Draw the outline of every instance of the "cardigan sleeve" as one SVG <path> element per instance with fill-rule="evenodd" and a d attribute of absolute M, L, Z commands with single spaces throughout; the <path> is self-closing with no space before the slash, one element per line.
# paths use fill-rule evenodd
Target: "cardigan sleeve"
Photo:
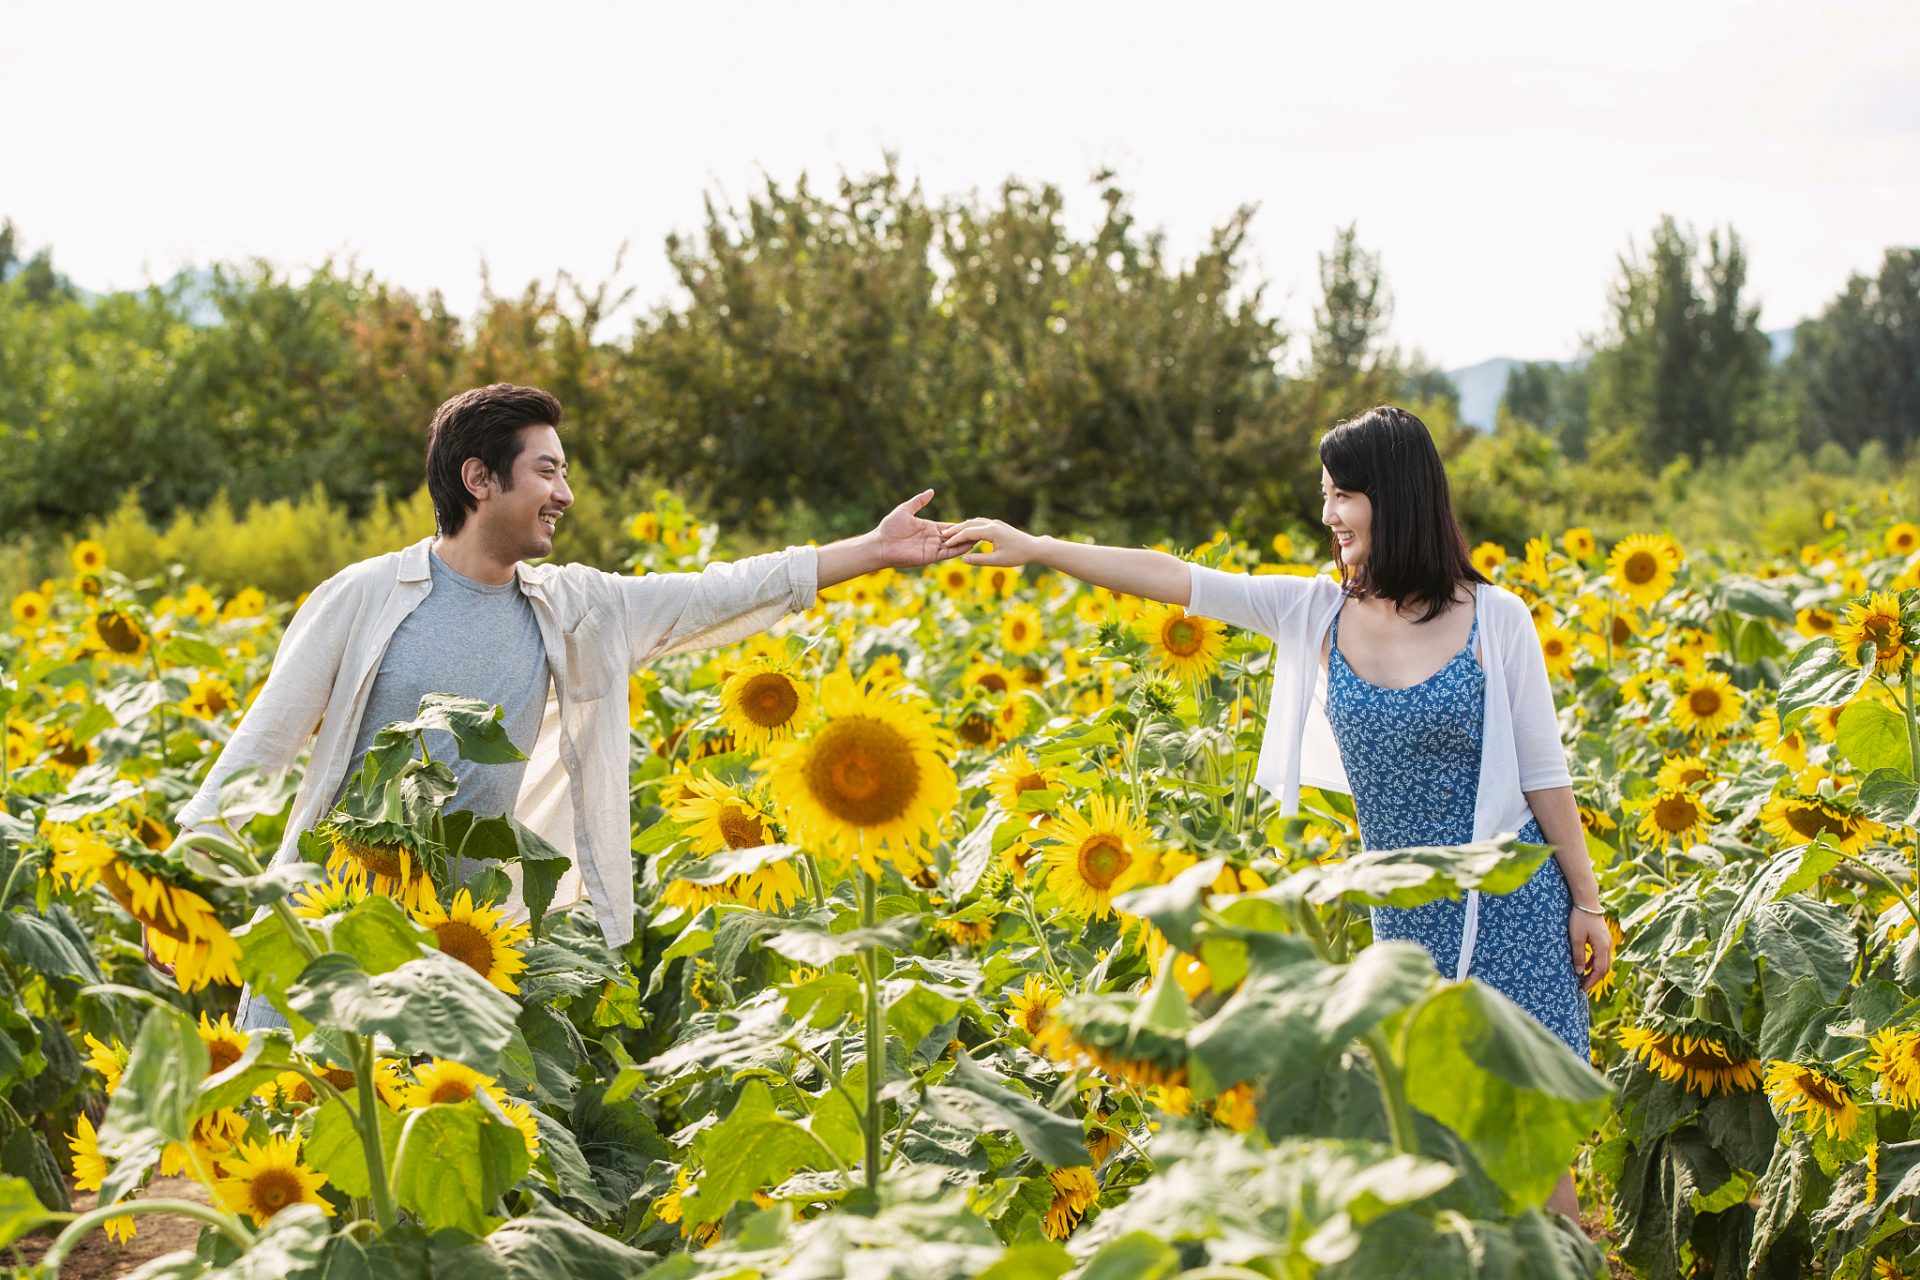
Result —
<path fill-rule="evenodd" d="M 1504 618 L 1506 637 L 1502 662 L 1511 715 L 1521 791 L 1526 792 L 1572 785 L 1544 655 L 1530 615 L 1518 598 L 1511 598 L 1510 612 L 1518 616 Z"/>
<path fill-rule="evenodd" d="M 1298 625 L 1310 597 L 1312 579 L 1303 576 L 1233 574 L 1193 564 L 1191 571 L 1190 613 L 1215 620 L 1277 640 L 1290 625 Z"/>

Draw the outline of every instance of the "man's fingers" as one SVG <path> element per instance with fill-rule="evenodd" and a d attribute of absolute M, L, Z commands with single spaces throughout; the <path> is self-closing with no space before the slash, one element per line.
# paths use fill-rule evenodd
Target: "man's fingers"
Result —
<path fill-rule="evenodd" d="M 902 503 L 898 509 L 902 509 L 911 514 L 916 513 L 926 506 L 933 496 L 935 491 L 929 488 Z"/>

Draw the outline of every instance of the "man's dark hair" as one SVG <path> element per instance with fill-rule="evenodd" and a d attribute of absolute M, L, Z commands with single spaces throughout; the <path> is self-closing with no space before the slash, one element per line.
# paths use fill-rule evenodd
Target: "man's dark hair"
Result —
<path fill-rule="evenodd" d="M 1318 453 L 1334 487 L 1366 495 L 1372 504 L 1371 547 L 1365 564 L 1350 572 L 1342 562 L 1342 580 L 1352 594 L 1390 599 L 1400 608 L 1410 603 L 1427 607 L 1421 622 L 1431 621 L 1443 611 L 1460 583 L 1489 581 L 1473 566 L 1465 538 L 1453 512 L 1444 466 L 1427 428 L 1414 414 L 1395 406 L 1380 406 L 1334 427 L 1321 440 Z"/>
<path fill-rule="evenodd" d="M 563 410 L 557 398 L 542 389 L 499 383 L 466 391 L 441 404 L 430 425 L 425 477 L 442 537 L 457 534 L 477 502 L 461 480 L 465 460 L 476 457 L 503 489 L 511 489 L 513 467 L 523 447 L 521 429 L 530 426 L 560 426 Z"/>

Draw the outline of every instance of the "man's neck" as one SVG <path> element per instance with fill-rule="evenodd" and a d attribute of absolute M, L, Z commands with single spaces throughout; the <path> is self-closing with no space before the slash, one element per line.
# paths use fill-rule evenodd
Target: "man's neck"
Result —
<path fill-rule="evenodd" d="M 450 537 L 442 535 L 436 538 L 431 549 L 450 570 L 475 582 L 490 585 L 503 585 L 514 580 L 518 560 L 505 559 L 484 544 L 475 529 Z"/>

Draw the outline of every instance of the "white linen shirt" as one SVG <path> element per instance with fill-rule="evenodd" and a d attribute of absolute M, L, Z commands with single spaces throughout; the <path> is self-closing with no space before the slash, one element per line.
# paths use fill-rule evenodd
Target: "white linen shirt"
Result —
<path fill-rule="evenodd" d="M 1255 780 L 1278 798 L 1282 815 L 1296 814 L 1302 783 L 1350 794 L 1351 787 L 1326 713 L 1327 677 L 1319 656 L 1344 597 L 1342 585 L 1328 576 L 1246 575 L 1193 566 L 1190 612 L 1261 634 L 1276 641 L 1272 695 Z M 1484 736 L 1475 811 L 1473 840 L 1519 830 L 1533 816 L 1524 792 L 1572 785 L 1545 662 L 1530 612 L 1519 596 L 1495 585 L 1480 584 L 1475 595 L 1480 637 L 1477 656 L 1486 677 Z"/>
<path fill-rule="evenodd" d="M 556 892 L 552 911 L 589 898 L 609 945 L 622 946 L 633 937 L 633 879 L 629 807 L 629 674 L 660 656 L 728 644 L 760 632 L 786 613 L 813 607 L 817 581 L 817 549 L 801 546 L 687 573 L 622 576 L 579 565 L 516 565 L 516 582 L 534 607 L 552 678 L 541 726 L 517 799 L 514 816 L 574 860 Z M 267 681 L 201 785 L 175 819 L 182 829 L 205 828 L 217 817 L 220 785 L 239 768 L 283 773 L 313 741 L 275 862 L 298 859 L 298 836 L 322 818 L 351 761 L 354 739 L 385 650 L 399 624 L 430 594 L 429 537 L 402 550 L 351 565 L 313 590 L 288 626 Z M 519 916 L 517 869 L 511 867 Z"/>

